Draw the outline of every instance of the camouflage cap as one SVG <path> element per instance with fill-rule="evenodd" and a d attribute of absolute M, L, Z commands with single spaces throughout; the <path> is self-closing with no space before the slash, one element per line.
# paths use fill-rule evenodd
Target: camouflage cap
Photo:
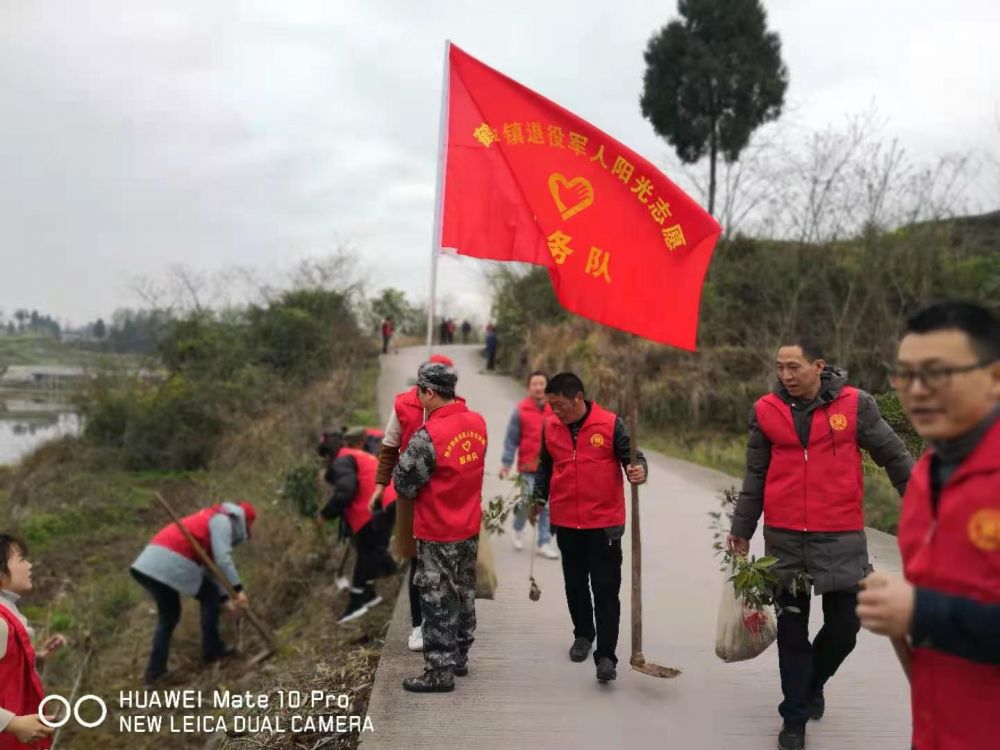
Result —
<path fill-rule="evenodd" d="M 352 426 L 345 429 L 343 436 L 346 441 L 353 441 L 365 437 L 366 433 L 366 428 L 363 426 Z"/>
<path fill-rule="evenodd" d="M 418 387 L 433 389 L 437 391 L 455 392 L 458 376 L 454 369 L 442 363 L 429 362 L 422 365 L 418 371 L 417 382 Z"/>

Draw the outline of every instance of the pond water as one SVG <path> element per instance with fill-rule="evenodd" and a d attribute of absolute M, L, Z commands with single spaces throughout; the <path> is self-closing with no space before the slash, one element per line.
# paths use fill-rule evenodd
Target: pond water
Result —
<path fill-rule="evenodd" d="M 44 443 L 56 437 L 78 434 L 81 426 L 79 417 L 68 405 L 43 399 L 7 398 L 0 396 L 0 465 L 15 463 Z"/>

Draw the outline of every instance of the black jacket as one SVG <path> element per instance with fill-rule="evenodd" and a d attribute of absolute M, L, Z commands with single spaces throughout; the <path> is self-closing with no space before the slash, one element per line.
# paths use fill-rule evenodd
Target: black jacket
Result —
<path fill-rule="evenodd" d="M 358 488 L 358 466 L 356 460 L 351 455 L 345 455 L 335 459 L 327 468 L 325 472 L 325 479 L 333 489 L 328 501 L 320 512 L 323 518 L 330 520 L 342 514 L 354 497 Z"/>

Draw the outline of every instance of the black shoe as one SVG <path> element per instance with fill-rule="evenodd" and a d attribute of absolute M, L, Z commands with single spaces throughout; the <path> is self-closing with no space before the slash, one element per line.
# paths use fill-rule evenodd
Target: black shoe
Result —
<path fill-rule="evenodd" d="M 411 692 L 427 693 L 436 692 L 450 692 L 454 690 L 454 675 L 450 672 L 433 672 L 425 670 L 423 674 L 417 677 L 413 677 L 404 679 L 402 684 L 404 689 Z"/>
<path fill-rule="evenodd" d="M 144 674 L 143 683 L 143 690 L 154 690 L 158 684 L 164 681 L 168 673 L 166 670 L 158 672 L 152 672 L 148 671 Z"/>
<path fill-rule="evenodd" d="M 805 725 L 795 724 L 790 724 L 786 722 L 779 734 L 778 739 L 778 746 L 779 750 L 804 750 L 805 746 Z"/>
<path fill-rule="evenodd" d="M 596 667 L 596 677 L 599 682 L 606 683 L 616 679 L 616 667 L 611 658 L 603 657 L 598 660 Z"/>
<path fill-rule="evenodd" d="M 585 638 L 580 637 L 575 639 L 569 651 L 570 659 L 575 662 L 582 662 L 586 660 L 592 646 L 592 641 Z"/>
<path fill-rule="evenodd" d="M 365 606 L 370 609 L 383 602 L 382 597 L 377 594 L 375 587 L 373 583 L 368 583 L 365 588 L 362 601 Z"/>
<path fill-rule="evenodd" d="M 349 622 L 364 615 L 369 611 L 364 601 L 364 592 L 351 591 L 350 598 L 347 607 L 338 620 L 338 624 Z"/>
<path fill-rule="evenodd" d="M 808 707 L 810 720 L 820 720 L 824 716 L 825 710 L 825 701 L 823 691 L 821 690 L 817 693 L 816 693 L 810 702 Z"/>
<path fill-rule="evenodd" d="M 217 662 L 233 656 L 237 654 L 237 648 L 234 646 L 223 644 L 214 654 L 203 657 L 203 663 L 208 664 Z"/>

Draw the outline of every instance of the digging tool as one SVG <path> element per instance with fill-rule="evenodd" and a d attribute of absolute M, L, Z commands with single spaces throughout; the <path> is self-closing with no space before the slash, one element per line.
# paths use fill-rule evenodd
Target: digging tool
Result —
<path fill-rule="evenodd" d="M 895 653 L 909 682 L 910 679 L 910 669 L 911 649 L 909 643 L 905 638 L 891 637 L 890 640 Z"/>
<path fill-rule="evenodd" d="M 905 675 L 909 682 L 910 679 L 911 646 L 905 637 L 894 637 L 890 636 L 891 645 Z M 865 579 L 864 585 L 871 587 L 880 587 L 886 585 L 884 580 L 877 581 Z"/>
<path fill-rule="evenodd" d="M 530 587 L 529 588 L 529 599 L 532 601 L 539 601 L 541 593 L 540 587 L 537 584 L 533 576 L 533 569 L 535 557 L 537 553 L 537 547 L 539 531 L 538 527 L 539 519 L 533 524 L 534 529 L 533 540 L 530 557 L 529 574 Z"/>
<path fill-rule="evenodd" d="M 350 553 L 351 546 L 348 540 L 345 544 L 344 552 L 339 565 L 335 582 L 338 591 L 344 591 L 350 589 L 350 582 L 344 574 L 346 563 Z"/>
<path fill-rule="evenodd" d="M 647 675 L 660 678 L 673 678 L 682 674 L 679 669 L 658 665 L 646 661 L 642 652 L 642 598 L 641 575 L 641 545 L 639 495 L 638 486 L 630 483 L 631 493 L 632 525 L 631 535 L 632 569 L 631 619 L 632 631 L 632 651 L 629 663 L 633 669 Z M 637 380 L 630 378 L 631 391 L 629 400 L 630 465 L 637 465 L 637 439 L 638 405 Z M 633 368 L 633 373 L 639 369 Z"/>
<path fill-rule="evenodd" d="M 72 689 L 69 700 L 69 705 L 75 705 L 77 696 L 83 679 L 93 653 L 93 646 L 90 646 L 84 656 Z M 50 750 L 54 750 L 57 744 L 59 737 L 60 726 L 54 731 L 51 742 Z M 53 717 L 58 722 L 62 719 L 60 706 L 60 713 Z M 89 633 L 85 640 L 89 641 Z"/>
<path fill-rule="evenodd" d="M 238 593 L 212 559 L 190 532 L 183 524 L 180 518 L 171 506 L 161 494 L 156 492 L 157 499 L 191 545 L 197 556 L 234 601 L 238 598 Z M 266 643 L 266 650 L 249 660 L 249 665 L 254 665 L 263 661 L 271 656 L 277 651 L 278 643 L 276 635 L 264 621 L 248 607 L 243 612 L 251 623 L 260 634 Z"/>

